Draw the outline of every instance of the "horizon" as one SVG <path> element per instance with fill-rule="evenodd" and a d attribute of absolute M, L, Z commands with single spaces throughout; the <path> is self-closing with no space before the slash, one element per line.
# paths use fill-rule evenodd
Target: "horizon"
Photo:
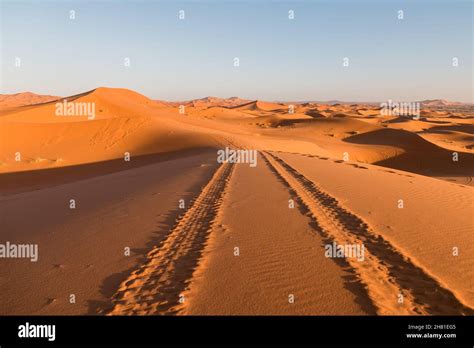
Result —
<path fill-rule="evenodd" d="M 65 3 L 53 2 L 45 3 L 30 1 L 15 2 L 2 0 L 1 5 L 2 31 L 1 94 L 12 94 L 27 90 L 44 95 L 75 95 L 101 85 L 123 85 L 154 100 L 180 101 L 200 99 L 206 96 L 229 95 L 251 100 L 296 101 L 329 100 L 365 103 L 390 100 L 411 101 L 441 99 L 472 104 L 472 2 L 463 0 L 445 1 L 420 2 L 398 1 L 352 3 L 348 1 L 255 2 L 233 1 L 218 3 L 214 1 L 142 2 L 119 1 L 114 3 L 99 1 L 86 2 L 74 1 Z M 454 56 L 460 64 L 454 68 L 451 64 Z M 400 9 L 404 10 L 403 19 L 396 18 Z M 185 11 L 183 20 L 177 18 L 181 9 Z M 345 57 L 349 58 L 349 66 L 342 66 Z M 294 19 L 289 19 L 289 10 L 294 10 Z M 239 57 L 239 66 L 233 66 L 235 57 Z M 15 66 L 16 58 L 20 59 L 21 67 Z M 74 19 L 70 18 L 70 10 L 74 11 Z M 129 66 L 123 66 L 128 57 Z"/>
<path fill-rule="evenodd" d="M 452 103 L 460 103 L 464 105 L 470 105 L 474 104 L 469 102 L 462 102 L 455 100 L 450 100 L 443 98 L 416 100 L 389 100 L 367 101 L 357 101 L 333 99 L 323 100 L 314 99 L 306 100 L 268 100 L 260 98 L 254 99 L 248 99 L 237 96 L 224 97 L 216 95 L 211 95 L 183 100 L 171 100 L 159 98 L 153 98 L 147 95 L 131 89 L 123 87 L 113 87 L 101 86 L 90 90 L 81 92 L 71 95 L 62 95 L 40 94 L 33 91 L 25 91 L 13 93 L 0 93 L 0 96 L 12 96 L 20 94 L 26 94 L 30 93 L 39 96 L 44 96 L 57 97 L 63 99 L 80 95 L 86 93 L 90 93 L 100 88 L 111 89 L 125 89 L 142 95 L 153 101 L 172 102 L 172 103 L 183 102 L 190 102 L 210 98 L 214 98 L 226 100 L 234 98 L 244 100 L 247 102 L 255 102 L 260 101 L 278 103 L 329 103 L 341 103 L 348 104 L 352 103 L 365 104 L 377 104 L 389 101 L 398 102 L 421 102 L 444 101 Z"/>

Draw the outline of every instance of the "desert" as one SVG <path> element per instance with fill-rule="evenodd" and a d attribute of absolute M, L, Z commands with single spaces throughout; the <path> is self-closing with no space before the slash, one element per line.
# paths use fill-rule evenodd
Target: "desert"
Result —
<path fill-rule="evenodd" d="M 473 237 L 474 105 L 440 100 L 419 101 L 420 115 L 382 112 L 382 104 L 309 101 L 291 102 L 212 97 L 180 102 L 151 99 L 130 89 L 101 87 L 72 96 L 42 96 L 31 92 L 0 96 L 0 214 L 2 242 L 37 245 L 38 260 L 2 258 L 0 272 L 0 314 L 190 315 L 472 315 L 474 307 L 474 251 Z M 94 105 L 95 118 L 88 111 L 66 117 L 57 114 L 57 105 L 75 105 Z M 336 246 L 345 246 L 348 252 L 338 256 Z"/>

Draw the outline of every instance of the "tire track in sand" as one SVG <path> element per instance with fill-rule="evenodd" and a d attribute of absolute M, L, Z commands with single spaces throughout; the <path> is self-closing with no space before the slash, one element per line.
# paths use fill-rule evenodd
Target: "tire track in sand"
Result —
<path fill-rule="evenodd" d="M 365 245 L 365 260 L 361 262 L 354 258 L 345 258 L 366 288 L 367 294 L 377 308 L 379 314 L 389 315 L 398 314 L 409 315 L 424 314 L 451 315 L 468 314 L 472 315 L 474 311 L 464 305 L 447 289 L 443 287 L 435 280 L 414 264 L 380 235 L 376 234 L 362 218 L 345 208 L 333 197 L 277 156 L 269 153 L 262 152 L 263 157 L 273 172 L 283 180 L 287 186 L 308 209 L 324 237 L 340 245 L 351 244 Z M 399 303 L 399 294 L 403 294 L 403 303 Z"/>
<path fill-rule="evenodd" d="M 153 248 L 147 255 L 146 261 L 125 280 L 121 284 L 112 298 L 113 307 L 107 315 L 134 315 L 173 314 L 178 313 L 180 304 L 179 299 L 180 295 L 187 287 L 198 264 L 214 222 L 222 203 L 223 197 L 234 168 L 232 163 L 224 163 L 216 171 L 211 179 L 183 216 L 177 220 L 176 224 L 162 244 Z"/>

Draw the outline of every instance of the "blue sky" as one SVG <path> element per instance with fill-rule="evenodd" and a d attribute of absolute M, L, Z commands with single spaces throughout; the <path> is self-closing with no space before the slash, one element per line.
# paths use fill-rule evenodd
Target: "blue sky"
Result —
<path fill-rule="evenodd" d="M 473 102 L 473 13 L 471 0 L 345 1 L 206 1 L 17 1 L 1 0 L 1 93 L 15 93 L 24 91 L 65 96 L 75 94 L 101 86 L 130 88 L 155 99 L 182 100 L 214 95 L 223 97 L 238 96 L 251 99 L 282 100 L 331 100 L 361 101 L 443 99 Z M 452 57 L 459 57 L 459 67 L 452 68 Z M 178 20 L 178 10 L 185 10 L 185 20 Z M 295 10 L 295 20 L 288 20 L 288 10 Z M 240 67 L 233 67 L 233 57 L 240 58 Z M 349 57 L 349 67 L 342 67 L 343 57 Z M 69 10 L 76 10 L 76 19 L 69 19 Z M 404 20 L 398 20 L 398 10 L 404 10 Z M 15 67 L 15 57 L 21 58 L 21 67 Z M 123 65 L 125 57 L 130 58 L 130 68 Z"/>

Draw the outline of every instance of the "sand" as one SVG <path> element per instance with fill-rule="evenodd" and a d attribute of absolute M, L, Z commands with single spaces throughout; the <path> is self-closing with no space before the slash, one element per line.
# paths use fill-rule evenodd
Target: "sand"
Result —
<path fill-rule="evenodd" d="M 10 108 L 23 106 L 34 105 L 45 103 L 53 101 L 60 99 L 60 97 L 47 95 L 40 95 L 30 92 L 23 92 L 25 93 L 20 93 L 8 95 L 0 95 L 0 107 L 5 108 Z"/>
<path fill-rule="evenodd" d="M 33 243 L 39 246 L 39 260 L 0 259 L 1 314 L 193 315 L 197 314 L 304 315 L 435 315 L 472 314 L 474 306 L 473 187 L 473 107 L 444 101 L 424 101 L 420 119 L 398 116 L 381 116 L 378 104 L 285 103 L 246 99 L 209 97 L 181 103 L 153 100 L 127 89 L 98 88 L 78 95 L 62 98 L 26 93 L 0 97 L 0 243 Z M 217 163 L 217 151 L 226 148 L 259 151 L 255 168 L 246 163 Z M 364 245 L 364 261 L 350 256 L 327 258 L 326 245 Z M 57 103 L 84 103 L 95 107 L 95 115 L 57 116 Z M 70 199 L 76 199 L 76 209 L 70 209 Z M 126 247 L 132 249 L 129 256 L 123 254 Z"/>

